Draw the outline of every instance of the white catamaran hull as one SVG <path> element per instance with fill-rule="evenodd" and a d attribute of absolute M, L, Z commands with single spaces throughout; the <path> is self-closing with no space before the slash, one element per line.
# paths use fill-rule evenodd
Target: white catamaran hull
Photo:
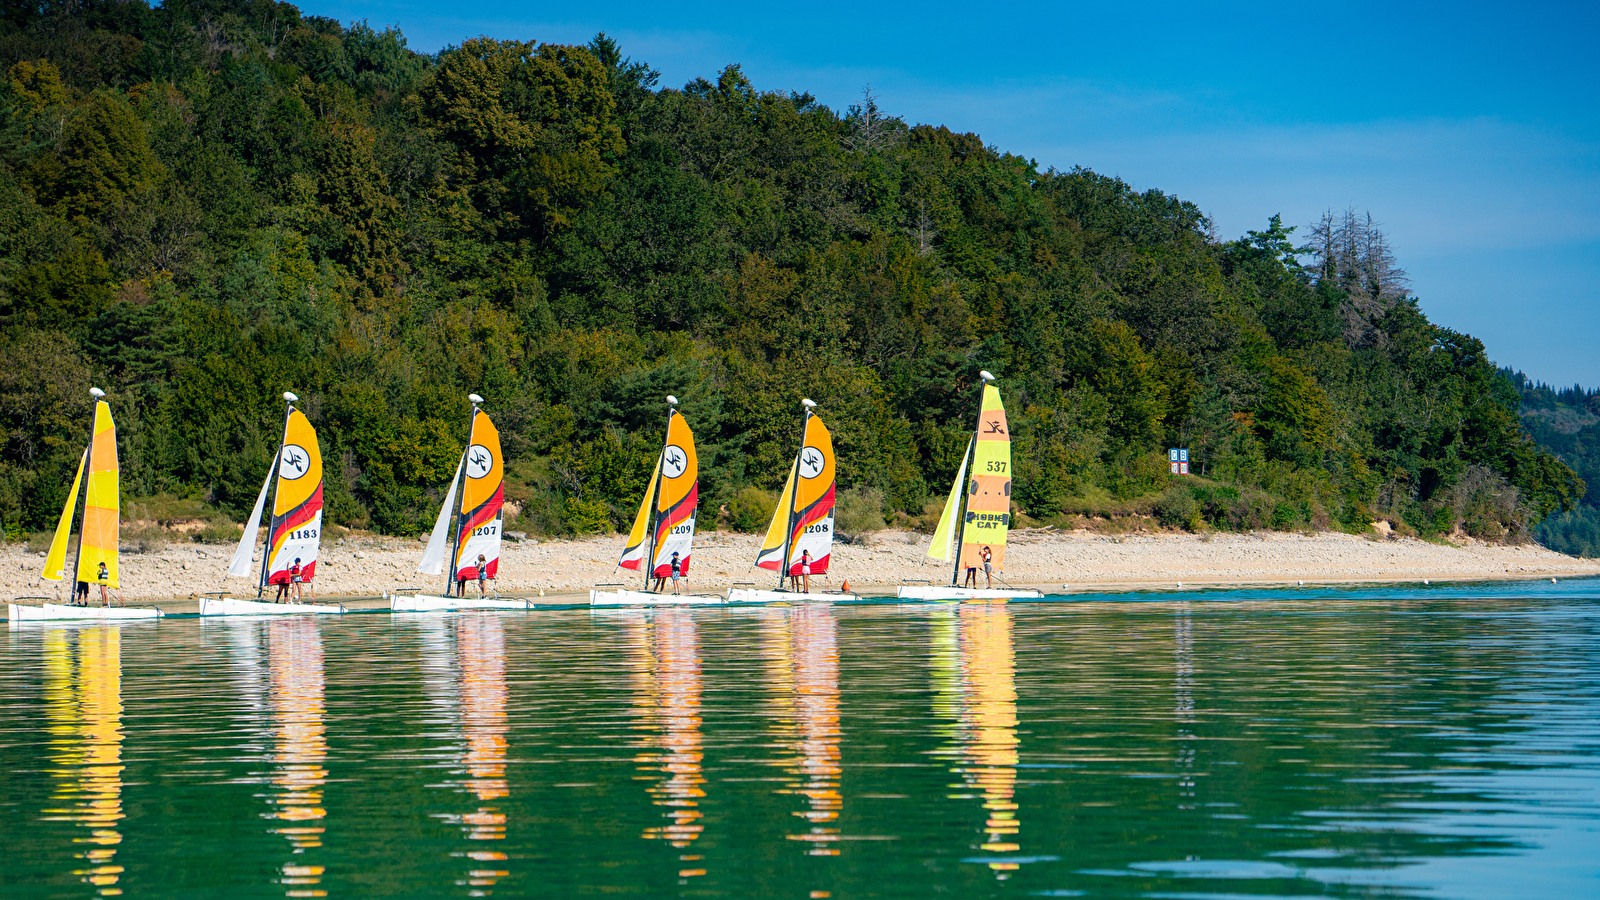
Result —
<path fill-rule="evenodd" d="M 531 608 L 530 604 L 523 600 L 502 600 L 444 597 L 418 594 L 414 595 L 390 595 L 390 610 L 397 612 L 420 612 L 466 610 L 526 610 Z"/>
<path fill-rule="evenodd" d="M 850 593 L 796 592 L 748 589 L 729 590 L 728 603 L 814 602 L 833 602 L 859 599 L 859 595 Z"/>
<path fill-rule="evenodd" d="M 345 612 L 344 608 L 339 605 L 292 603 L 278 603 L 224 597 L 220 598 L 201 598 L 199 605 L 199 616 L 225 616 L 229 615 L 248 616 L 271 615 L 338 614 Z"/>
<path fill-rule="evenodd" d="M 899 599 L 932 600 L 993 599 L 1012 598 L 1037 598 L 1043 596 L 1039 590 L 1016 590 L 970 589 L 947 587 L 899 587 L 897 593 Z"/>
<path fill-rule="evenodd" d="M 727 602 L 721 596 L 684 594 L 679 595 L 633 590 L 622 590 L 608 591 L 590 590 L 591 605 L 602 606 L 646 605 L 697 605 L 720 604 Z"/>
<path fill-rule="evenodd" d="M 111 621 L 153 619 L 163 616 L 162 610 L 152 607 L 127 608 L 87 607 L 48 603 L 37 606 L 13 603 L 7 605 L 10 622 L 75 620 L 84 621 Z"/>

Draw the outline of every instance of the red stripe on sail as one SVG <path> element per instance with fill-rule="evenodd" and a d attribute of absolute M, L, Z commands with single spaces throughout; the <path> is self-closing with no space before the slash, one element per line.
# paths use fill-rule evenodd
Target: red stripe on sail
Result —
<path fill-rule="evenodd" d="M 652 546 L 659 547 L 665 536 L 674 527 L 688 520 L 697 508 L 698 487 L 696 483 L 681 500 L 665 513 L 657 524 L 656 532 Z M 652 574 L 656 577 L 671 577 L 670 560 L 655 567 Z M 680 556 L 680 575 L 687 576 L 689 568 L 689 555 Z"/>
<path fill-rule="evenodd" d="M 289 533 L 313 520 L 322 509 L 323 503 L 323 488 L 320 483 L 313 494 L 298 506 L 288 512 L 279 523 L 272 536 L 270 553 L 275 554 Z M 287 568 L 269 573 L 268 584 L 283 584 L 290 583 L 290 571 Z M 314 576 L 316 561 L 302 566 L 302 580 L 309 583 Z"/>

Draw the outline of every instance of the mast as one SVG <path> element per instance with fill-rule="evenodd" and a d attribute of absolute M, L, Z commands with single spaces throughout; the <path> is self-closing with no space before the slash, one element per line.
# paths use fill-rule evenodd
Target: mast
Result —
<path fill-rule="evenodd" d="M 799 476 L 798 469 L 801 455 L 804 451 L 806 427 L 816 403 L 808 398 L 801 400 L 803 410 L 801 424 L 801 438 L 793 466 L 790 480 L 794 487 L 794 493 L 787 498 L 788 506 L 782 564 L 779 570 L 778 590 L 782 590 L 785 577 L 789 577 L 795 524 L 795 502 L 799 489 Z"/>
<path fill-rule="evenodd" d="M 955 523 L 956 539 L 952 577 L 952 587 L 960 587 L 961 558 L 965 526 L 965 514 L 969 493 L 968 486 L 964 483 L 961 487 L 961 495 Z M 981 429 L 982 419 L 983 392 L 988 382 L 993 381 L 994 377 L 990 372 L 984 370 L 979 373 L 981 381 L 979 403 L 979 416 L 973 432 L 974 440 L 970 442 L 965 461 L 968 466 L 976 452 L 976 437 Z M 973 472 L 968 478 L 975 477 Z"/>
<path fill-rule="evenodd" d="M 90 436 L 85 464 L 82 468 L 84 472 L 78 500 L 79 508 L 79 541 L 76 549 L 72 568 L 73 576 L 73 598 L 75 603 L 78 578 L 78 568 L 81 562 L 81 555 L 87 509 L 87 492 L 93 465 L 93 453 L 95 434 L 94 423 L 96 416 L 98 402 L 105 396 L 105 392 L 97 387 L 90 387 L 90 395 L 95 398 L 95 404 L 91 410 L 91 419 Z"/>
<path fill-rule="evenodd" d="M 452 532 L 452 543 L 448 579 L 445 591 L 445 597 L 450 596 L 456 582 L 456 578 L 460 538 L 460 518 L 456 515 L 456 524 Z M 466 450 L 467 454 L 471 453 L 473 430 L 476 416 L 479 411 L 479 404 L 483 403 L 483 398 L 473 392 L 468 398 L 472 405 L 472 410 L 469 416 L 468 443 Z M 462 471 L 462 478 L 467 477 L 464 465 Z M 460 482 L 456 482 L 456 489 L 460 490 Z M 463 494 L 462 501 L 466 500 Z"/>
<path fill-rule="evenodd" d="M 271 550 L 277 522 L 276 509 L 276 498 L 278 491 L 278 478 L 287 437 L 287 428 L 294 404 L 298 399 L 297 395 L 287 391 L 281 394 L 286 404 L 279 450 L 274 457 L 269 476 L 271 486 L 271 496 L 268 511 L 268 527 L 265 538 L 262 566 L 258 586 L 258 599 L 262 598 L 269 573 Z"/>
<path fill-rule="evenodd" d="M 658 544 L 656 535 L 659 499 L 664 473 L 664 464 L 658 461 L 656 476 L 652 480 L 652 489 L 648 502 L 647 511 L 646 534 L 649 544 L 643 565 L 644 589 L 649 590 Z M 668 395 L 667 429 L 663 441 L 663 455 L 668 444 L 672 419 L 678 400 L 674 395 Z"/>

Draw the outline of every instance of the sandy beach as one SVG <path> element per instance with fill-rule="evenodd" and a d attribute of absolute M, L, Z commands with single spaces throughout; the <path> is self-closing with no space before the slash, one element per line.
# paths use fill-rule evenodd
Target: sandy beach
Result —
<path fill-rule="evenodd" d="M 1013 533 L 1002 570 L 1008 584 L 1046 589 L 1115 590 L 1227 585 L 1320 584 L 1519 579 L 1600 575 L 1600 560 L 1567 557 L 1535 545 L 1508 547 L 1471 541 L 1449 544 L 1326 533 L 1309 535 L 1269 532 L 1245 534 L 1136 534 L 1113 536 L 1083 531 L 1026 531 Z M 543 597 L 549 602 L 585 601 L 588 589 L 605 583 L 637 585 L 638 575 L 615 568 L 622 538 L 607 536 L 570 540 L 506 542 L 498 582 L 500 593 Z M 223 578 L 232 547 L 175 543 L 150 554 L 124 553 L 121 558 L 123 593 L 130 602 L 160 602 L 170 612 L 180 612 L 203 593 L 230 590 L 237 596 L 252 596 L 248 580 Z M 324 548 L 315 583 L 317 598 L 377 598 L 388 592 L 419 587 L 437 593 L 442 579 L 416 574 L 422 541 L 372 537 L 344 539 Z M 906 531 L 886 530 L 868 535 L 858 544 L 835 544 L 832 571 L 818 580 L 828 590 L 845 583 L 862 593 L 890 593 L 901 583 L 948 583 L 950 565 L 925 558 L 928 536 Z M 697 592 L 721 592 L 736 584 L 776 582 L 775 575 L 752 567 L 759 536 L 711 532 L 696 536 L 690 585 Z M 9 598 L 66 596 L 67 589 L 38 578 L 44 555 L 13 543 L 0 550 L 0 590 Z"/>

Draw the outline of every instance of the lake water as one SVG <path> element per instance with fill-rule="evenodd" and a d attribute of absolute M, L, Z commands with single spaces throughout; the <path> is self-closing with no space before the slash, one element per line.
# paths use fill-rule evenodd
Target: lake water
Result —
<path fill-rule="evenodd" d="M 1600 587 L 1594 582 L 1394 591 L 1205 592 L 999 603 L 438 615 L 367 614 L 269 621 L 175 619 L 116 627 L 27 625 L 0 632 L 0 886 L 4 897 L 906 897 L 1295 897 L 1594 898 L 1600 892 Z"/>

